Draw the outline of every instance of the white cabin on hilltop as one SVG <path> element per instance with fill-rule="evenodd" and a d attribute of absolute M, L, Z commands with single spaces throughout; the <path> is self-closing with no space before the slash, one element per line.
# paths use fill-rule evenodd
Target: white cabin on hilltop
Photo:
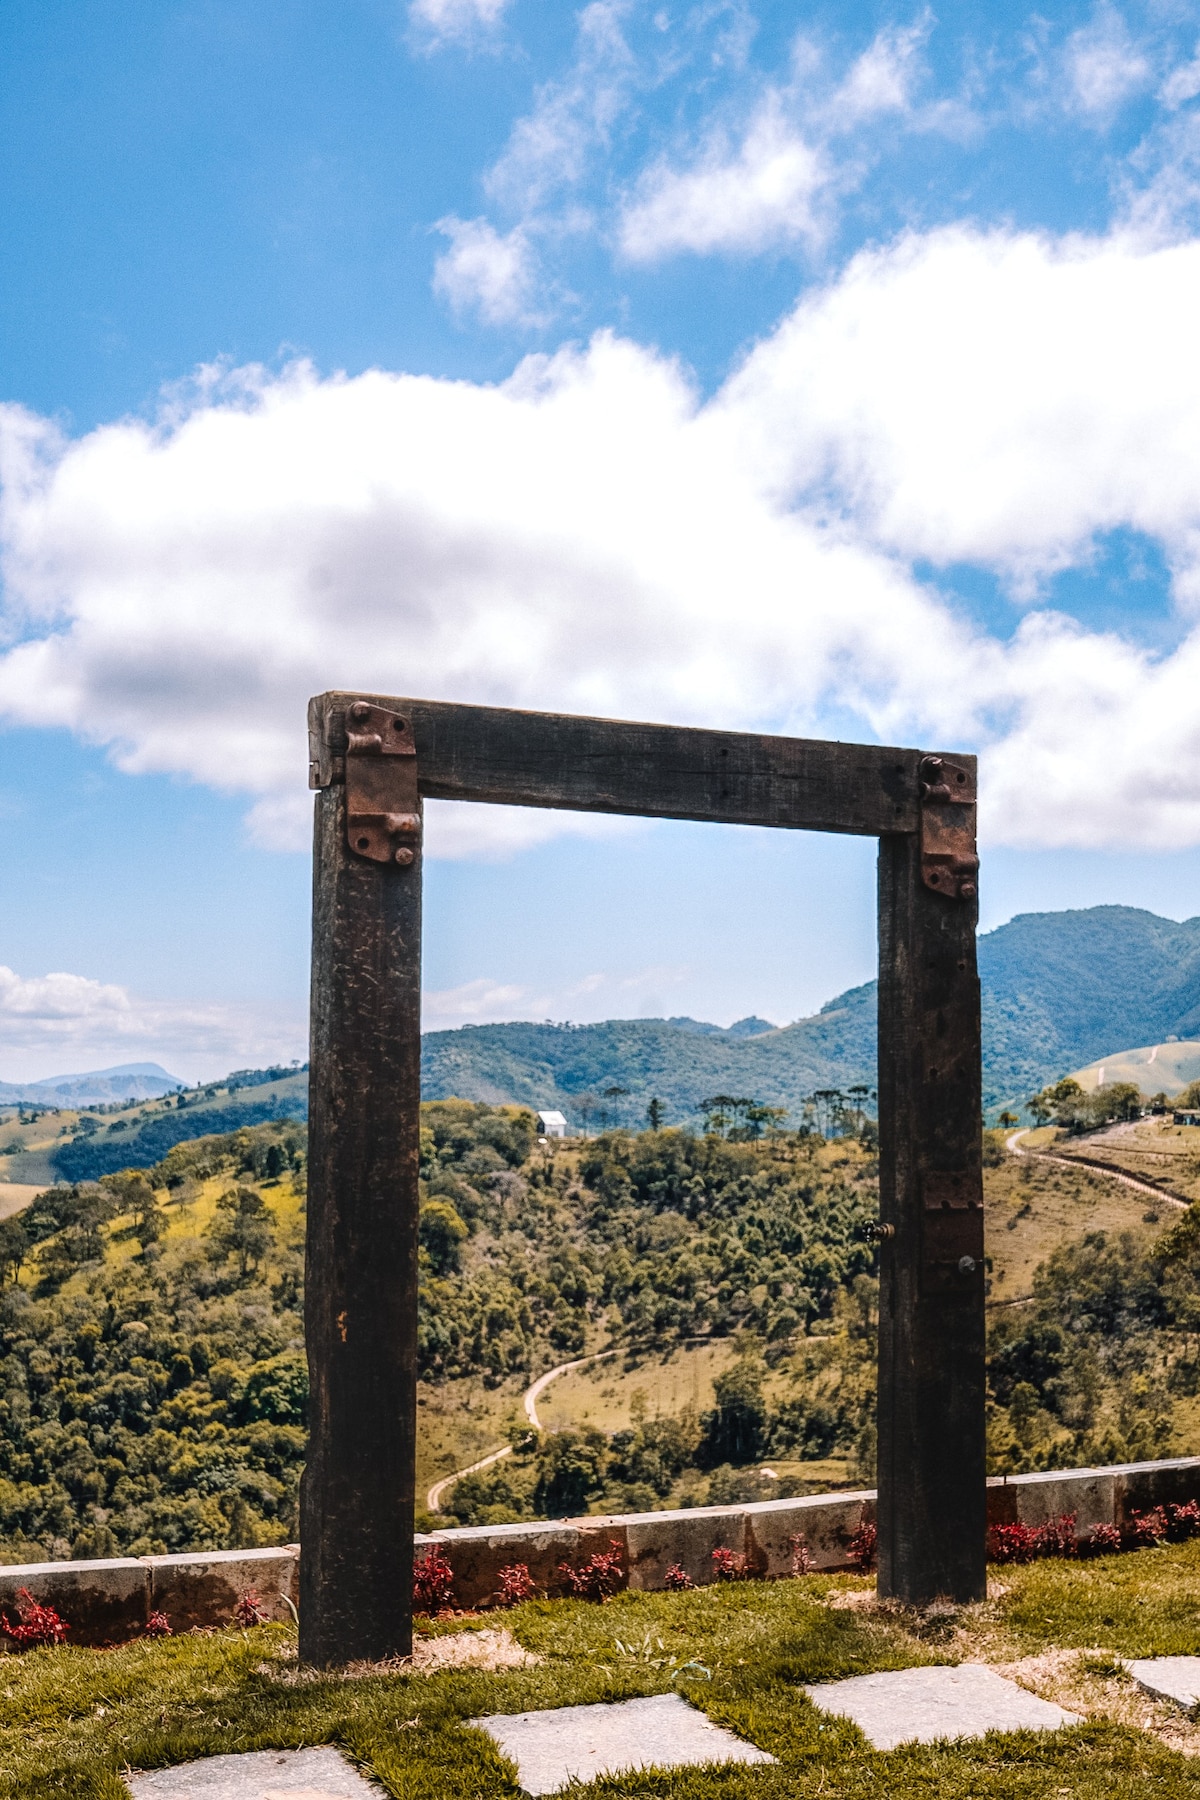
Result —
<path fill-rule="evenodd" d="M 567 1121 L 561 1112 L 554 1110 L 537 1112 L 537 1120 L 539 1135 L 546 1138 L 565 1138 L 567 1129 Z"/>

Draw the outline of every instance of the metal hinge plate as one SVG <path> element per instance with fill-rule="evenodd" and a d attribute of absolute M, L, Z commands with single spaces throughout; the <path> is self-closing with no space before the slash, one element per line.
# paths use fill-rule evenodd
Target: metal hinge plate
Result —
<path fill-rule="evenodd" d="M 970 900 L 976 896 L 979 861 L 976 851 L 976 784 L 972 771 L 935 755 L 923 758 L 919 771 L 921 791 L 921 861 L 924 885 L 953 899 Z"/>
<path fill-rule="evenodd" d="M 346 714 L 345 784 L 347 844 L 354 853 L 372 861 L 411 866 L 421 832 L 416 748 L 409 719 L 364 700 L 351 703 Z"/>

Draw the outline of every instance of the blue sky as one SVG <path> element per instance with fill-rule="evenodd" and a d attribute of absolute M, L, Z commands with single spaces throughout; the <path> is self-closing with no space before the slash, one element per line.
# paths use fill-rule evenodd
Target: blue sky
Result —
<path fill-rule="evenodd" d="M 1190 917 L 1200 888 L 1200 372 L 1194 343 L 1200 286 L 1200 7 L 1013 7 L 532 5 L 523 0 L 38 6 L 11 0 L 0 20 L 0 568 L 0 1078 L 155 1056 L 189 1077 L 303 1050 L 308 894 L 302 704 L 324 685 L 976 749 L 983 759 L 984 924 L 1030 909 L 1122 901 Z M 503 1016 L 585 1018 L 644 1012 L 793 1019 L 873 970 L 872 846 L 778 835 L 441 809 L 431 818 L 426 981 L 432 1025 Z"/>

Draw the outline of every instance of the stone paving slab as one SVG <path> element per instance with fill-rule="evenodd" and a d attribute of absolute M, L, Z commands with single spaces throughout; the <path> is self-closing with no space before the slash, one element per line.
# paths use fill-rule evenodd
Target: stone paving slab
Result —
<path fill-rule="evenodd" d="M 1137 1659 L 1125 1662 L 1125 1666 L 1131 1676 L 1143 1690 L 1156 1698 L 1163 1698 L 1189 1709 L 1200 1701 L 1200 1656 L 1168 1656 L 1149 1659 Z"/>
<path fill-rule="evenodd" d="M 576 1706 L 521 1714 L 493 1715 L 468 1721 L 491 1736 L 504 1755 L 516 1763 L 521 1791 L 534 1797 L 558 1792 L 572 1781 L 588 1782 L 600 1776 L 653 1767 L 739 1763 L 774 1763 L 772 1756 L 713 1722 L 675 1693 L 621 1702 Z"/>
<path fill-rule="evenodd" d="M 804 1690 L 820 1709 L 853 1720 L 876 1749 L 887 1750 L 905 1743 L 976 1737 L 992 1730 L 1051 1729 L 1080 1722 L 1079 1717 L 1043 1700 L 984 1666 L 969 1663 L 870 1674 L 837 1682 L 809 1685 Z"/>
<path fill-rule="evenodd" d="M 125 1778 L 134 1800 L 382 1800 L 381 1790 L 358 1773 L 335 1748 L 321 1747 L 292 1751 L 268 1751 L 216 1756 Z"/>

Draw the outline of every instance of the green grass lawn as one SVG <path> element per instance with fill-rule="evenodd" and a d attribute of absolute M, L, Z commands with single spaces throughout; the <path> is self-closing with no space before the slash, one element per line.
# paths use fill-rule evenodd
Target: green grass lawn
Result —
<path fill-rule="evenodd" d="M 16 1800 L 68 1795 L 80 1800 L 123 1800 L 122 1767 L 149 1768 L 221 1752 L 337 1743 L 398 1800 L 516 1800 L 514 1775 L 487 1738 L 463 1725 L 472 1716 L 681 1691 L 713 1717 L 777 1756 L 778 1766 L 624 1776 L 595 1783 L 596 1795 L 693 1800 L 783 1800 L 783 1796 L 926 1797 L 930 1800 L 1200 1799 L 1200 1762 L 1097 1708 L 1085 1724 L 1053 1734 L 1000 1733 L 974 1743 L 873 1752 L 852 1725 L 820 1716 L 800 1690 L 804 1682 L 970 1657 L 1000 1663 L 1058 1646 L 1087 1648 L 1091 1665 L 1115 1685 L 1127 1680 L 1096 1651 L 1122 1656 L 1200 1652 L 1200 1543 L 1084 1564 L 1050 1563 L 1001 1572 L 1009 1591 L 985 1607 L 918 1617 L 830 1606 L 869 1586 L 848 1576 L 718 1587 L 676 1595 L 623 1594 L 603 1607 L 573 1601 L 531 1602 L 505 1615 L 438 1623 L 435 1633 L 505 1623 L 542 1664 L 513 1671 L 451 1670 L 432 1675 L 381 1672 L 349 1680 L 297 1671 L 293 1632 L 279 1626 L 135 1644 L 110 1652 L 63 1649 L 10 1658 L 0 1670 L 0 1795 Z"/>

